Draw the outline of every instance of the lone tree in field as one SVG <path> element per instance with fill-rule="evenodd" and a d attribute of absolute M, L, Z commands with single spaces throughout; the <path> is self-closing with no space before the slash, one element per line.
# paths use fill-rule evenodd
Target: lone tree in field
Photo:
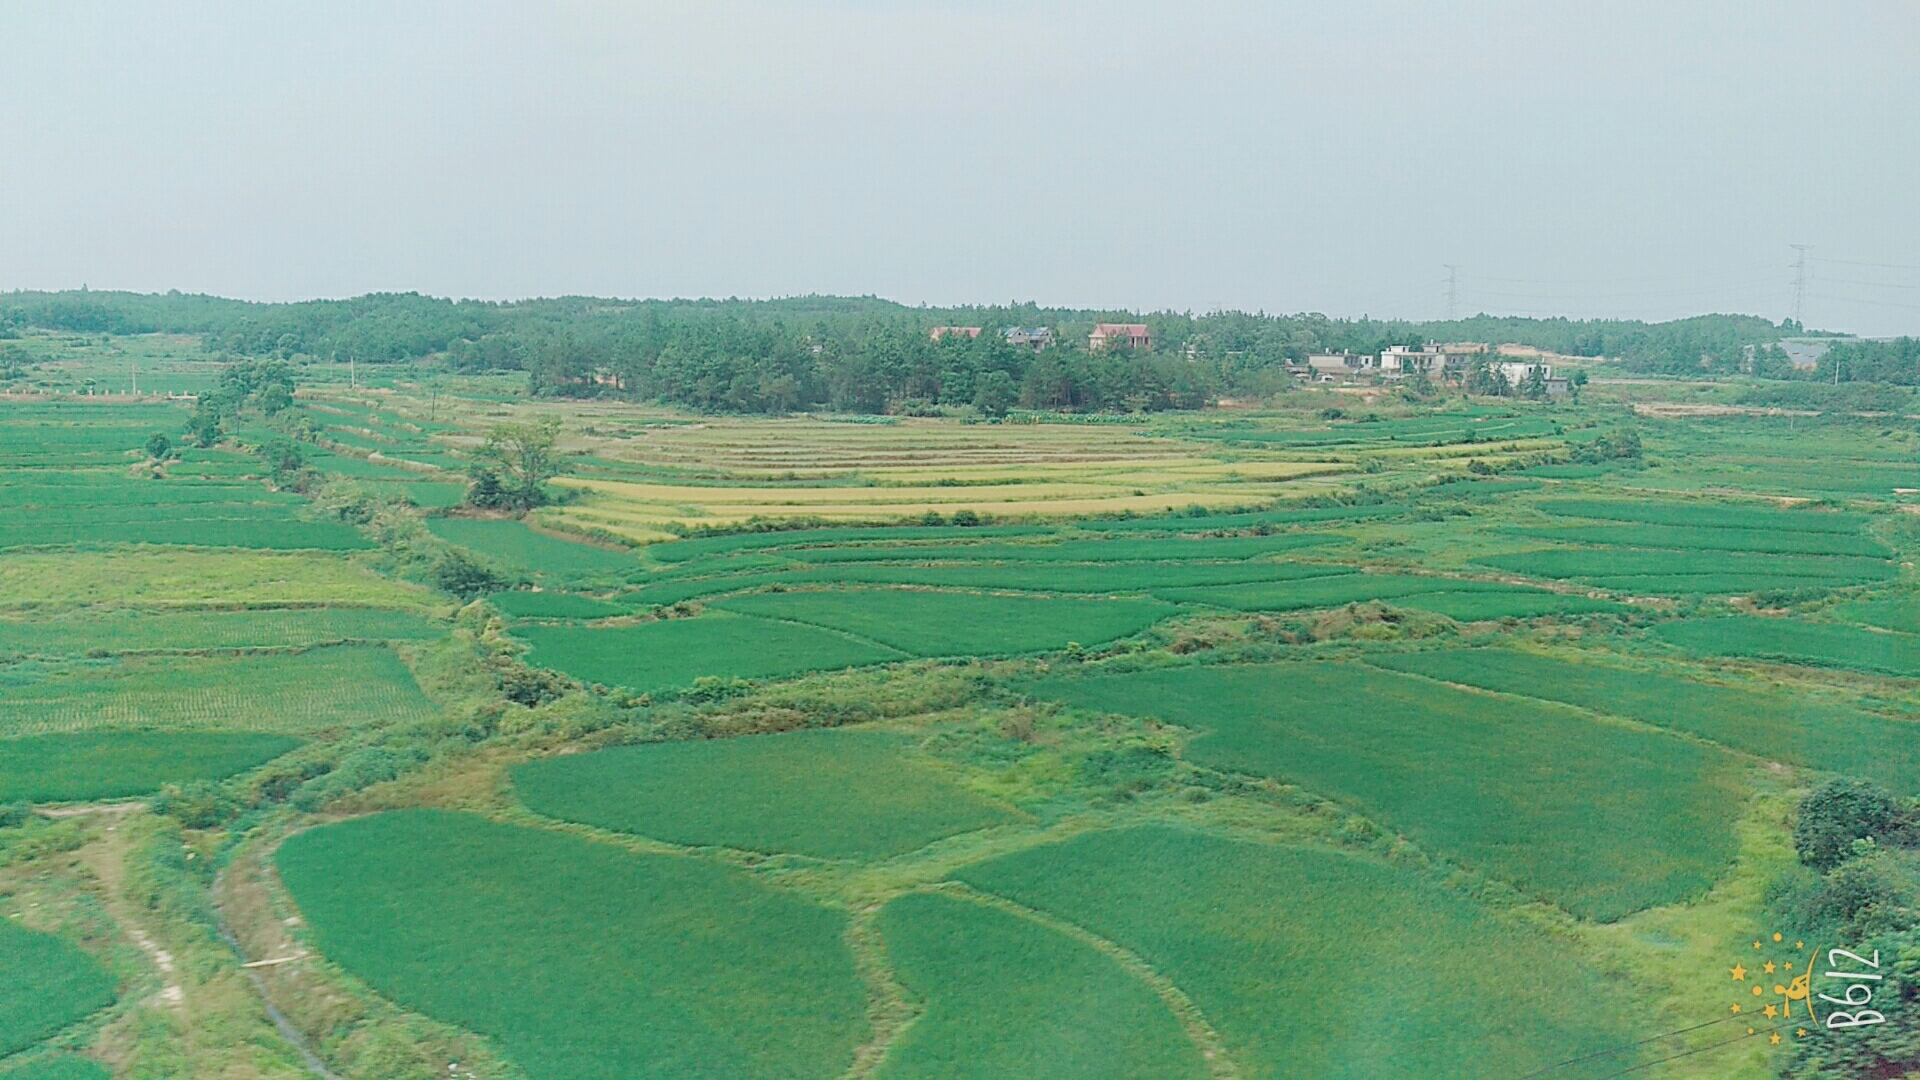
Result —
<path fill-rule="evenodd" d="M 150 459 L 154 461 L 162 461 L 171 455 L 173 446 L 171 438 L 163 432 L 155 432 L 148 437 L 145 446 L 145 451 Z"/>
<path fill-rule="evenodd" d="M 565 464 L 555 449 L 561 426 L 558 417 L 548 416 L 531 423 L 511 423 L 496 425 L 476 453 L 483 463 L 475 466 L 471 473 L 473 481 L 468 493 L 468 502 L 477 507 L 523 512 L 546 504 L 550 499 L 544 483 L 565 470 Z"/>

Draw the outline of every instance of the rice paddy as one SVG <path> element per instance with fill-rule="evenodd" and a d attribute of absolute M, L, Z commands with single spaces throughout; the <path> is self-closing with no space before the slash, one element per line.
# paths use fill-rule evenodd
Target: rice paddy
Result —
<path fill-rule="evenodd" d="M 24 1050 L 115 1001 L 117 981 L 93 958 L 59 937 L 23 928 L 14 921 L 0 920 L 0 1058 Z"/>
<path fill-rule="evenodd" d="M 1666 642 L 1703 655 L 1752 657 L 1864 670 L 1907 676 L 1920 675 L 1920 636 L 1892 631 L 1875 630 L 1841 624 L 1817 623 L 1782 618 L 1728 617 L 1667 623 L 1656 627 L 1654 633 Z"/>
<path fill-rule="evenodd" d="M 250 733 L 186 732 L 176 733 L 113 732 L 33 736 L 0 740 L 0 802 L 80 802 L 148 794 L 167 783 L 219 780 L 258 766 L 295 748 L 299 741 L 284 736 Z"/>
<path fill-rule="evenodd" d="M 184 613 L 163 611 L 72 612 L 35 619 L 0 619 L 0 655 L 100 655 L 137 652 L 197 652 L 231 649 L 298 648 L 345 642 L 416 641 L 443 635 L 446 627 L 418 611 L 365 608 L 297 608 Z"/>
<path fill-rule="evenodd" d="M 0 684 L 0 737 L 91 731 L 118 728 L 175 731 L 225 731 L 295 735 L 406 722 L 431 716 L 432 708 L 407 669 L 389 648 L 346 646 L 285 654 L 229 657 L 139 656 L 53 667 L 40 674 Z"/>
<path fill-rule="evenodd" d="M 1894 790 L 1920 796 L 1920 725 L 1818 700 L 1786 690 L 1736 687 L 1614 667 L 1590 660 L 1571 660 L 1506 649 L 1473 649 L 1378 655 L 1369 660 L 1382 667 L 1501 692 L 1560 702 L 1694 735 L 1772 761 L 1873 779 Z"/>
<path fill-rule="evenodd" d="M 760 618 L 822 626 L 921 657 L 1014 654 L 1062 648 L 1070 644 L 1095 645 L 1135 634 L 1176 611 L 1172 606 L 1148 600 L 1031 597 L 952 592 L 862 589 L 758 593 L 716 602 L 715 607 Z"/>
<path fill-rule="evenodd" d="M 527 625 L 513 632 L 531 646 L 530 660 L 587 682 L 653 692 L 683 686 L 703 677 L 750 679 L 776 677 L 906 659 L 904 652 L 825 629 L 720 612 L 690 619 L 670 619 L 616 627 Z"/>
<path fill-rule="evenodd" d="M 636 854 L 564 834 L 497 824 L 474 815 L 405 810 L 312 829 L 283 843 L 275 862 L 323 953 L 374 989 L 409 1008 L 491 1037 L 527 1074 L 549 1080 L 601 1080 L 613 1076 L 734 1080 L 839 1076 L 867 1031 L 862 987 L 841 936 L 845 919 L 838 913 L 758 884 L 737 870 L 689 858 Z"/>
<path fill-rule="evenodd" d="M 185 405 L 10 398 L 0 408 L 0 903 L 94 975 L 64 1012 L 33 998 L 6 1076 L 90 1080 L 179 1060 L 177 1075 L 252 1075 L 247 1055 L 180 1057 L 258 1034 L 291 1063 L 208 917 L 234 928 L 253 968 L 335 1074 L 564 1077 L 1518 1077 L 1575 1058 L 1554 1075 L 1602 1077 L 1667 1056 L 1671 1080 L 1761 1080 L 1780 1062 L 1691 1035 L 1639 1041 L 1715 1018 L 1699 989 L 1792 860 L 1792 798 L 1833 774 L 1920 796 L 1902 684 L 1864 675 L 1920 674 L 1920 610 L 1899 584 L 1920 542 L 1893 489 L 1915 487 L 1909 434 L 1871 421 L 1679 420 L 1557 401 L 1424 404 L 1304 389 L 1276 409 L 975 424 L 947 418 L 693 417 L 617 401 L 525 400 L 522 376 L 449 377 L 413 364 L 345 368 L 313 362 L 289 420 L 248 417 L 221 446 L 180 450 L 149 480 L 144 440 L 185 425 Z M 521 521 L 453 509 L 492 424 L 560 415 L 565 495 Z M 306 432 L 314 497 L 273 489 L 255 444 Z M 435 586 L 451 546 L 508 583 L 476 610 Z M 7 804 L 136 799 L 172 783 L 207 798 L 25 817 Z M 191 1041 L 172 1028 L 161 971 L 136 929 L 186 969 Z M 217 364 L 154 353 L 154 378 L 211 386 Z M 1630 425 L 1648 447 L 1642 458 L 1567 460 Z M 30 378 L 105 377 L 83 340 Z M 0 971 L 0 1037 L 21 1006 Z"/>
<path fill-rule="evenodd" d="M 941 894 L 904 895 L 884 908 L 878 922 L 899 980 L 927 1009 L 893 1045 L 877 1075 L 888 1080 L 1033 1076 L 1127 1080 L 1201 1080 L 1210 1074 L 1205 1059 L 1152 989 L 1109 957 L 1063 933 L 981 903 Z"/>
<path fill-rule="evenodd" d="M 1577 580 L 1614 591 L 1680 594 L 1737 594 L 1773 589 L 1826 590 L 1891 579 L 1899 576 L 1898 566 L 1887 561 L 1857 557 L 1770 554 L 1697 550 L 1656 550 L 1633 548 L 1564 548 L 1485 556 L 1475 560 L 1484 565 L 1532 577 Z"/>
<path fill-rule="evenodd" d="M 895 732 L 864 731 L 811 731 L 714 741 L 649 744 L 539 760 L 513 769 L 514 789 L 529 808 L 544 815 L 693 846 L 723 846 L 767 853 L 786 852 L 836 859 L 879 859 L 901 854 L 948 836 L 1018 820 L 1021 815 L 969 791 L 912 749 L 910 739 Z"/>
<path fill-rule="evenodd" d="M 1545 935 L 1497 923 L 1474 905 L 1405 871 L 1331 851 L 1230 840 L 1180 829 L 1144 827 L 1085 835 L 966 868 L 955 876 L 971 886 L 1063 918 L 1129 950 L 1185 990 L 1217 1028 L 1242 1076 L 1261 1078 L 1483 1077 L 1495 1061 L 1502 1075 L 1516 1076 L 1625 1041 L 1635 1015 L 1598 974 L 1571 960 Z M 1619 1059 L 1588 1063 L 1563 1075 L 1599 1077 L 1632 1063 Z M 1350 1008 L 1322 1007 L 1331 981 Z M 1452 993 L 1434 995 L 1436 981 Z"/>
<path fill-rule="evenodd" d="M 619 584 L 641 573 L 641 566 L 631 553 L 558 538 L 536 532 L 518 521 L 453 518 L 429 518 L 428 526 L 435 535 L 509 571 L 549 585 Z"/>
<path fill-rule="evenodd" d="M 1156 717 L 1197 731 L 1187 756 L 1201 765 L 1284 780 L 1336 798 L 1466 866 L 1500 876 L 1586 917 L 1609 921 L 1651 905 L 1682 901 L 1703 891 L 1733 857 L 1732 821 L 1740 796 L 1732 761 L 1725 754 L 1675 738 L 1608 723 L 1562 706 L 1477 695 L 1359 664 L 1283 663 L 1241 667 L 1207 666 L 1039 682 L 1030 691 L 1090 710 Z"/>
<path fill-rule="evenodd" d="M 322 554 L 162 549 L 126 549 L 117 551 L 62 553 L 9 553 L 0 559 L 0 609 L 97 607 L 190 608 L 272 607 L 328 605 L 425 609 L 443 603 L 424 587 L 386 577 L 358 564 Z"/>

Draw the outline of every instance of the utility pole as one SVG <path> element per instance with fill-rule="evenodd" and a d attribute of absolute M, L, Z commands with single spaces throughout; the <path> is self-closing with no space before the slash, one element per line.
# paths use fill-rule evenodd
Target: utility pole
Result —
<path fill-rule="evenodd" d="M 1794 308 L 1793 319 L 1804 328 L 1803 314 L 1806 278 L 1806 253 L 1811 245 L 1790 244 L 1797 254 L 1794 266 L 1796 273 Z"/>
<path fill-rule="evenodd" d="M 1457 307 L 1457 266 L 1452 264 L 1445 264 L 1449 272 L 1446 305 L 1447 320 L 1451 322 L 1456 319 Z"/>

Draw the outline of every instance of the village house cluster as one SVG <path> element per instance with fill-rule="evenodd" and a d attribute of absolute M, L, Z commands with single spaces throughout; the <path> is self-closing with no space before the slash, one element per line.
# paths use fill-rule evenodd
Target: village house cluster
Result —
<path fill-rule="evenodd" d="M 1380 383 L 1420 376 L 1436 381 L 1461 382 L 1475 366 L 1483 362 L 1517 391 L 1537 378 L 1548 397 L 1569 394 L 1572 380 L 1555 374 L 1552 360 L 1563 358 L 1529 346 L 1479 343 L 1428 344 L 1420 347 L 1393 345 L 1377 354 L 1344 352 L 1311 354 L 1303 361 L 1288 361 L 1287 370 L 1298 379 L 1320 383 Z M 1146 324 L 1099 323 L 1088 335 L 1087 352 L 1098 353 L 1118 344 L 1134 350 L 1151 351 L 1154 337 Z M 1008 327 L 1001 331 L 1008 342 L 1039 352 L 1054 344 L 1054 331 L 1047 327 Z M 956 335 L 977 339 L 985 329 L 977 326 L 936 326 L 929 333 L 933 341 Z M 1194 358 L 1194 347 L 1188 346 L 1188 359 Z"/>
<path fill-rule="evenodd" d="M 1458 343 L 1454 344 L 1430 344 L 1419 347 L 1392 345 L 1378 354 L 1325 353 L 1309 355 L 1304 363 L 1289 363 L 1289 369 L 1296 378 L 1323 383 L 1391 382 L 1419 375 L 1435 380 L 1462 381 L 1473 366 L 1486 360 L 1489 369 L 1517 389 L 1538 376 L 1547 395 L 1558 396 L 1570 393 L 1570 379 L 1554 374 L 1553 365 L 1538 350 L 1509 346 L 1491 347 L 1484 343 Z"/>

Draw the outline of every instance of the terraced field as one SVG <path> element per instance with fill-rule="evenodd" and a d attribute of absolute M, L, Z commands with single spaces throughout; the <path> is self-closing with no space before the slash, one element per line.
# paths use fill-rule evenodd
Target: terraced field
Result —
<path fill-rule="evenodd" d="M 1018 820 L 1021 815 L 969 791 L 912 751 L 908 737 L 885 731 L 810 731 L 740 739 L 627 747 L 529 762 L 512 771 L 516 792 L 531 809 L 548 816 L 695 846 L 718 845 L 760 852 L 790 852 L 826 858 L 879 859 L 913 850 L 944 837 Z"/>
<path fill-rule="evenodd" d="M 232 731 L 303 735 L 320 731 L 405 722 L 430 716 L 432 709 L 408 670 L 389 649 L 374 647 L 335 647 L 282 655 L 226 657 L 141 656 L 49 668 L 40 677 L 0 686 L 0 737 L 127 728 L 176 731 Z"/>
<path fill-rule="evenodd" d="M 119 798 L 151 793 L 167 783 L 220 780 L 264 763 L 297 747 L 299 741 L 282 736 L 259 734 L 114 732 L 101 734 L 46 735 L 0 740 L 0 802 L 75 802 Z"/>
<path fill-rule="evenodd" d="M 1184 989 L 1213 1022 L 1244 1077 L 1485 1076 L 1490 1065 L 1514 1077 L 1622 1042 L 1634 1015 L 1595 972 L 1567 963 L 1545 937 L 1498 923 L 1471 905 L 1404 872 L 1334 852 L 1232 840 L 1177 829 L 1147 827 L 1085 836 L 980 864 L 956 875 L 969 885 L 1073 922 L 1131 951 Z M 1333 963 L 1343 992 L 1368 1005 L 1359 1013 L 1304 1007 L 1325 993 Z M 1582 1063 L 1566 1075 L 1600 1077 L 1631 1063 L 1631 1058 Z M 1509 1026 L 1502 1018 L 1524 1009 L 1529 1023 Z M 1454 993 L 1433 995 L 1436 980 Z"/>
<path fill-rule="evenodd" d="M 1033 683 L 1030 692 L 1087 709 L 1156 717 L 1197 731 L 1187 756 L 1201 765 L 1288 781 L 1335 797 L 1469 867 L 1497 875 L 1593 919 L 1611 920 L 1648 906 L 1683 901 L 1714 881 L 1734 855 L 1731 823 L 1740 797 L 1732 761 L 1722 754 L 1675 738 L 1606 723 L 1563 707 L 1485 697 L 1360 665 L 1329 663 L 1284 663 L 1249 667 L 1205 666 Z"/>
<path fill-rule="evenodd" d="M 1152 1080 L 1208 1077 L 1207 1062 L 1154 991 L 1111 958 L 1065 934 L 984 904 L 940 894 L 903 895 L 883 909 L 878 922 L 903 985 L 925 1004 L 926 1011 L 892 1048 L 877 1075 L 887 1078 L 1047 1076 Z"/>
<path fill-rule="evenodd" d="M 1895 790 L 1920 795 L 1920 726 L 1782 690 L 1736 687 L 1614 667 L 1594 658 L 1564 659 L 1505 649 L 1472 649 L 1374 656 L 1371 663 L 1448 682 L 1573 705 L 1695 735 L 1762 758 L 1845 775 L 1870 777 Z"/>
<path fill-rule="evenodd" d="M 1071 644 L 1096 645 L 1134 634 L 1175 613 L 1171 606 L 1147 600 L 1048 598 L 918 590 L 865 589 L 762 593 L 716 602 L 721 609 L 766 619 L 822 626 L 918 656 L 1004 655 L 1058 649 Z"/>
<path fill-rule="evenodd" d="M 1920 674 L 1920 614 L 1905 585 L 1920 535 L 1887 479 L 1913 470 L 1910 434 L 1868 419 L 1635 417 L 1597 383 L 1598 405 L 1285 393 L 1275 409 L 977 424 L 948 418 L 694 417 L 618 400 L 525 399 L 524 374 L 464 376 L 421 364 L 300 364 L 296 405 L 273 417 L 244 405 L 218 446 L 181 450 L 152 479 L 142 446 L 156 430 L 181 438 L 188 404 L 36 400 L 0 402 L 0 970 L 0 1034 L 0 1077 L 276 1076 L 304 1066 L 260 1005 L 263 993 L 336 1076 L 609 1077 L 1555 1077 L 1768 1080 L 1832 1049 L 1823 1030 L 1773 1048 L 1722 1020 L 1729 959 L 1767 929 L 1794 936 L 1817 870 L 1794 867 L 1795 804 L 1829 777 L 1855 777 L 1920 798 L 1906 676 Z M 568 497 L 518 520 L 455 506 L 493 424 L 560 415 Z M 29 331 L 56 354 L 33 378 L 102 377 L 106 345 Z M 276 491 L 256 446 L 292 433 L 316 471 Z M 219 366 L 180 356 L 165 377 L 212 386 Z M 500 576 L 475 586 L 460 554 Z"/>
<path fill-rule="evenodd" d="M 906 659 L 906 653 L 830 630 L 718 612 L 695 619 L 674 619 L 621 627 L 525 626 L 515 633 L 531 645 L 530 660 L 586 682 L 649 691 L 685 686 L 700 678 L 769 678 Z"/>
<path fill-rule="evenodd" d="M 861 985 L 841 937 L 845 919 L 836 912 L 760 885 L 741 872 L 686 858 L 637 855 L 563 834 L 495 824 L 471 815 L 409 810 L 314 829 L 291 838 L 278 850 L 278 868 L 325 954 L 395 1001 L 489 1036 L 533 1075 L 556 1080 L 602 1080 L 606 1077 L 833 1077 L 842 1073 L 867 1029 Z"/>
<path fill-rule="evenodd" d="M 1854 626 L 1774 618 L 1732 617 L 1662 624 L 1654 633 L 1664 641 L 1703 655 L 1752 657 L 1857 669 L 1906 676 L 1920 675 L 1920 636 L 1901 632 L 1867 629 Z"/>
<path fill-rule="evenodd" d="M 116 980 L 87 954 L 56 936 L 28 930 L 11 921 L 0 922 L 0 1058 L 27 1048 L 113 1002 L 116 996 Z"/>

